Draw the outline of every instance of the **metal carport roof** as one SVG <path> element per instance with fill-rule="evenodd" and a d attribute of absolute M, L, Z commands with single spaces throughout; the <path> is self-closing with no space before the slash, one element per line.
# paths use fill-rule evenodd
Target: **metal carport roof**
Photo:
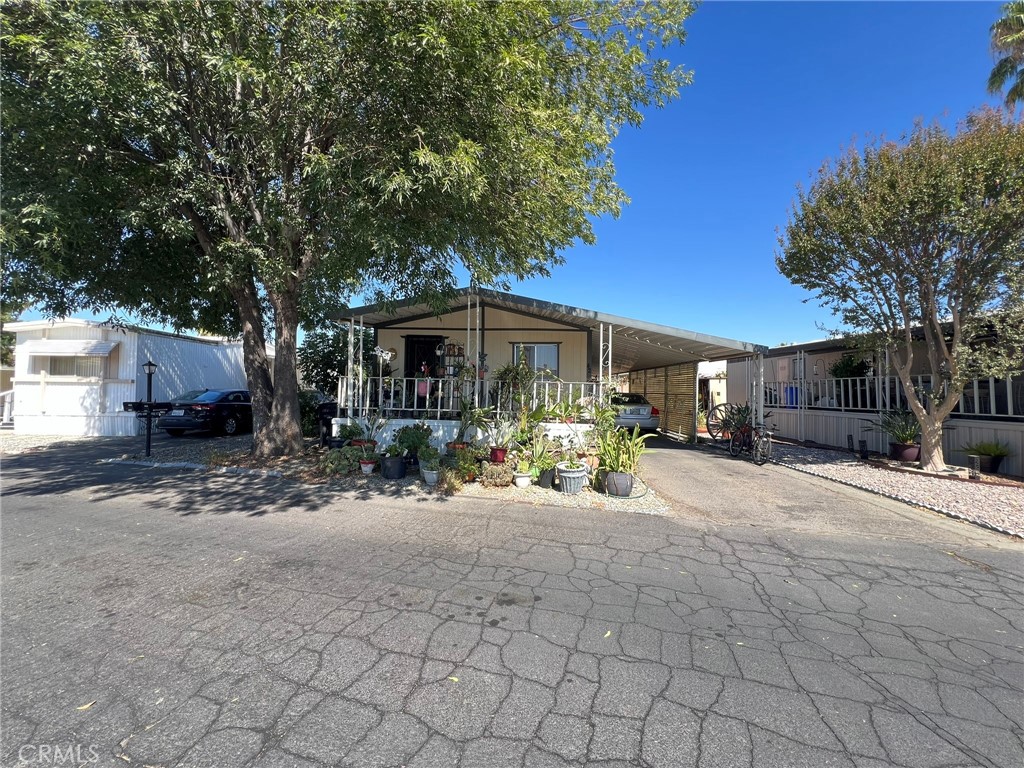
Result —
<path fill-rule="evenodd" d="M 609 325 L 613 331 L 612 354 L 612 367 L 614 374 L 690 362 L 742 358 L 754 355 L 765 350 L 764 346 L 589 310 L 488 289 L 476 289 L 472 292 L 478 296 L 482 306 L 521 312 L 597 333 L 603 325 L 606 333 Z M 387 308 L 379 304 L 349 309 L 338 313 L 336 320 L 343 322 L 352 317 L 370 327 L 381 327 L 433 314 L 425 303 L 400 302 Z M 458 299 L 452 305 L 453 311 L 463 304 L 471 289 L 463 287 L 456 292 Z"/>

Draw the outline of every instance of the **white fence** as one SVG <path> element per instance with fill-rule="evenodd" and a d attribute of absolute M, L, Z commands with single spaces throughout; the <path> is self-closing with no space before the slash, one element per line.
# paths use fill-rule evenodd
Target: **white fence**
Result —
<path fill-rule="evenodd" d="M 880 432 L 866 429 L 881 411 L 907 408 L 907 398 L 898 377 L 862 377 L 845 379 L 813 379 L 765 382 L 765 408 L 772 413 L 765 419 L 781 437 L 847 448 L 851 438 L 856 448 L 860 440 L 866 440 L 869 449 L 883 453 L 888 451 L 888 436 Z M 943 445 L 946 463 L 967 465 L 967 456 L 963 446 L 982 441 L 997 441 L 1009 445 L 1012 455 L 1003 460 L 1001 472 L 1024 477 L 1024 376 L 1001 379 L 990 378 L 975 380 L 968 385 L 954 411 L 944 424 Z M 932 376 L 915 377 L 915 386 L 922 390 L 933 390 L 938 384 Z M 752 382 L 749 386 L 751 402 L 755 398 Z"/>
<path fill-rule="evenodd" d="M 352 415 L 357 416 L 373 409 L 391 418 L 446 420 L 458 420 L 463 404 L 485 408 L 492 407 L 496 418 L 512 410 L 518 412 L 520 399 L 531 410 L 541 404 L 550 407 L 560 403 L 588 406 L 601 395 L 601 384 L 594 382 L 534 381 L 521 391 L 493 379 L 466 380 L 455 378 L 404 378 L 382 377 L 364 379 L 340 377 L 337 395 L 338 401 L 344 411 L 351 395 Z"/>

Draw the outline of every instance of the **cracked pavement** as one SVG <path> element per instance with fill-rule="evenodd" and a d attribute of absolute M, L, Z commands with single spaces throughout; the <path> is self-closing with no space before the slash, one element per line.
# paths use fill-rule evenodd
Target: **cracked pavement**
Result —
<path fill-rule="evenodd" d="M 6 458 L 2 470 L 2 766 L 17 766 L 24 745 L 95 745 L 100 765 L 304 768 L 315 766 L 690 766 L 694 768 L 1020 766 L 1024 761 L 1024 621 L 1020 542 L 936 518 L 846 488 L 823 485 L 776 467 L 771 482 L 790 484 L 778 492 L 800 507 L 798 527 L 759 506 L 743 517 L 761 470 L 746 462 L 721 472 L 714 457 L 698 452 L 658 452 L 654 466 L 702 480 L 701 490 L 665 518 L 454 499 L 412 503 L 388 496 L 357 498 L 297 484 L 96 464 L 87 448 Z M 694 499 L 712 492 L 730 515 L 726 524 L 691 514 Z M 846 519 L 842 529 L 813 525 L 815 503 L 826 517 Z"/>

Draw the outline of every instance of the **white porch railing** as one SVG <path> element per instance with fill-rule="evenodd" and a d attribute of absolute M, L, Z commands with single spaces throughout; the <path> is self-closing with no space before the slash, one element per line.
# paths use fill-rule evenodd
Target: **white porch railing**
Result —
<path fill-rule="evenodd" d="M 14 390 L 0 392 L 0 411 L 2 411 L 2 419 L 0 419 L 0 423 L 9 424 L 13 422 Z"/>
<path fill-rule="evenodd" d="M 352 402 L 352 416 L 361 416 L 368 410 L 378 411 L 391 418 L 457 420 L 464 404 L 483 408 L 492 407 L 495 418 L 510 412 L 518 412 L 521 403 L 532 409 L 541 404 L 550 407 L 560 403 L 590 405 L 600 396 L 600 383 L 594 382 L 535 381 L 521 391 L 494 379 L 465 380 L 456 378 L 407 378 L 381 377 L 364 379 L 341 377 L 338 390 L 338 402 L 343 413 Z"/>
<path fill-rule="evenodd" d="M 774 408 L 873 412 L 907 408 L 906 393 L 898 377 L 867 376 L 867 377 L 835 379 L 830 378 L 780 381 L 765 381 L 764 386 L 765 408 Z M 975 379 L 967 385 L 951 416 L 967 417 L 1000 418 L 1024 420 L 1024 376 L 1013 376 L 1003 379 L 989 378 Z M 933 390 L 942 385 L 936 376 L 914 376 L 915 387 L 924 390 Z"/>

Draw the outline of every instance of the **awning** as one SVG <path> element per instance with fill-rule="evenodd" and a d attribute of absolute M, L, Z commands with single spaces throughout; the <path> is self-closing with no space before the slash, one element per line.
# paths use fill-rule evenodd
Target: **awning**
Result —
<path fill-rule="evenodd" d="M 767 348 L 759 345 L 696 332 L 525 297 L 488 289 L 477 289 L 482 305 L 521 312 L 597 333 L 602 326 L 613 329 L 612 368 L 617 373 L 689 362 L 722 360 L 752 357 Z M 424 304 L 404 302 L 387 309 L 378 304 L 339 311 L 334 319 L 344 323 L 350 317 L 361 318 L 366 325 L 379 328 L 432 314 Z M 460 308 L 469 289 L 463 288 L 457 291 L 458 298 L 451 309 Z"/>
<path fill-rule="evenodd" d="M 29 340 L 21 345 L 18 349 L 18 353 L 26 353 L 30 356 L 57 357 L 96 356 L 108 356 L 119 342 L 115 341 L 89 340 Z"/>

